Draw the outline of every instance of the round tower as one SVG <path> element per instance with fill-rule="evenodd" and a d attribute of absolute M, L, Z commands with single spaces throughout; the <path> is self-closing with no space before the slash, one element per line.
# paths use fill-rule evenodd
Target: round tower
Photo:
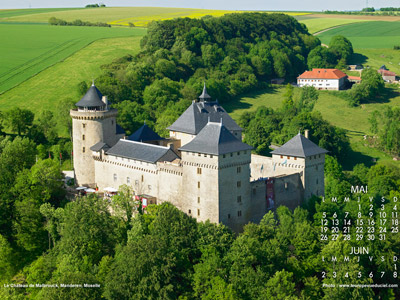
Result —
<path fill-rule="evenodd" d="M 77 185 L 95 186 L 94 160 L 92 156 L 92 152 L 91 147 L 99 143 L 103 143 L 111 147 L 117 142 L 118 138 L 116 132 L 116 122 L 117 110 L 109 108 L 107 97 L 102 95 L 101 93 L 93 83 L 87 92 L 78 103 L 74 104 L 78 107 L 69 111 L 72 118 L 73 155 L 74 161 L 75 180 Z"/>

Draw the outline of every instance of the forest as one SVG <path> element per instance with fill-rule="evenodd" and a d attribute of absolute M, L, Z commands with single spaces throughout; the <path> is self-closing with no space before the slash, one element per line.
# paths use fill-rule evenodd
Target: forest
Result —
<path fill-rule="evenodd" d="M 284 206 L 267 213 L 259 224 L 247 224 L 241 234 L 236 234 L 223 224 L 200 223 L 168 203 L 143 209 L 132 196 L 133 191 L 124 185 L 111 202 L 93 196 L 79 197 L 72 201 L 66 194 L 61 172 L 61 159 L 69 159 L 71 142 L 56 136 L 55 123 L 72 130 L 69 110 L 77 100 L 68 99 L 58 105 L 58 116 L 46 111 L 36 116 L 28 110 L 14 109 L 1 115 L 0 164 L 0 299 L 161 299 L 165 300 L 214 299 L 399 299 L 399 289 L 364 288 L 360 289 L 326 288 L 322 284 L 347 282 L 346 273 L 354 284 L 399 283 L 394 265 L 387 261 L 380 264 L 371 264 L 367 257 L 338 264 L 340 273 L 337 278 L 332 277 L 334 265 L 320 258 L 336 255 L 343 262 L 343 253 L 359 243 L 354 235 L 347 241 L 343 240 L 344 231 L 337 240 L 325 239 L 321 235 L 321 218 L 325 212 L 331 217 L 337 212 L 341 221 L 347 215 L 353 229 L 361 206 L 365 221 L 374 222 L 373 230 L 378 230 L 378 218 L 382 203 L 388 216 L 397 211 L 397 205 L 389 199 L 400 198 L 400 171 L 392 166 L 378 165 L 370 167 L 360 164 L 350 172 L 343 172 L 340 161 L 350 149 L 346 132 L 332 125 L 313 109 L 319 94 L 312 88 L 302 88 L 299 99 L 293 99 L 293 85 L 288 83 L 281 108 L 274 110 L 262 106 L 255 112 L 243 114 L 239 122 L 245 131 L 245 141 L 254 147 L 256 153 L 267 154 L 270 143 L 282 144 L 300 130 L 309 129 L 313 140 L 330 151 L 325 164 L 325 193 L 327 199 L 348 197 L 351 185 L 368 185 L 369 195 L 360 195 L 359 206 L 352 204 L 358 199 L 353 195 L 350 203 L 327 201 L 314 197 L 292 212 Z M 104 74 L 96 80 L 96 85 L 119 111 L 118 123 L 130 134 L 145 122 L 165 137 L 167 127 L 198 97 L 205 81 L 209 91 L 222 105 L 250 90 L 263 89 L 273 78 L 280 77 L 290 82 L 310 65 L 309 55 L 333 58 L 332 65 L 342 64 L 351 50 L 345 39 L 339 38 L 332 42 L 346 43 L 348 52 L 321 54 L 320 41 L 293 18 L 280 14 L 245 13 L 228 15 L 220 18 L 178 19 L 152 23 L 142 43 L 142 52 L 136 56 L 126 56 L 103 68 Z M 395 255 L 400 245 L 399 235 L 390 226 L 392 218 L 385 227 L 386 240 L 366 241 L 371 250 L 370 256 Z M 378 133 L 396 132 L 396 121 L 389 123 L 377 113 L 372 121 Z M 76 288 L 53 288 L 63 283 L 83 286 Z M 399 111 L 394 110 L 384 115 L 396 120 Z M 83 81 L 78 88 L 83 95 L 89 86 Z M 375 208 L 370 218 L 370 200 L 373 196 Z M 384 277 L 376 276 L 383 270 L 388 273 Z"/>

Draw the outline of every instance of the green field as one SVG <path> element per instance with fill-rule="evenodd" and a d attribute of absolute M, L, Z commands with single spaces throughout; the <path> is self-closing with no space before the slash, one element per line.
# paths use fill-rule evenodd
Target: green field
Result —
<path fill-rule="evenodd" d="M 331 37 L 335 35 L 342 35 L 348 38 L 352 43 L 354 48 L 360 49 L 383 48 L 393 49 L 393 46 L 400 45 L 400 22 L 373 21 L 375 22 L 368 22 L 352 24 L 332 29 L 318 35 L 322 42 L 326 44 L 330 41 Z"/>
<path fill-rule="evenodd" d="M 142 36 L 146 33 L 144 29 L 134 28 L 115 28 L 93 27 L 60 27 L 43 25 L 0 24 L 0 36 L 2 36 L 2 44 L 0 50 L 0 94 L 17 85 L 50 66 L 62 60 L 96 40 L 115 37 L 134 36 Z"/>
<path fill-rule="evenodd" d="M 390 89 L 386 98 L 390 102 L 386 103 L 374 103 L 364 104 L 359 107 L 349 107 L 345 100 L 337 96 L 337 92 L 319 91 L 319 98 L 314 110 L 321 112 L 324 119 L 336 126 L 347 130 L 353 152 L 351 154 L 349 165 L 349 169 L 356 163 L 371 163 L 371 158 L 374 158 L 381 162 L 399 165 L 399 163 L 394 162 L 390 156 L 375 149 L 365 146 L 363 140 L 363 136 L 370 134 L 368 120 L 370 113 L 376 110 L 381 110 L 386 106 L 400 106 L 400 92 L 395 89 Z M 246 111 L 254 111 L 260 106 L 270 107 L 274 109 L 280 108 L 285 90 L 285 86 L 274 86 L 273 88 L 255 93 L 251 93 L 240 99 L 238 99 L 228 104 L 222 104 L 228 113 L 237 121 L 242 113 Z M 294 88 L 294 99 L 299 98 L 300 89 Z"/>
<path fill-rule="evenodd" d="M 314 18 L 302 19 L 298 21 L 306 25 L 310 33 L 314 33 L 319 32 L 328 28 L 345 25 L 348 24 L 362 22 L 366 22 L 365 20 L 357 19 L 347 19 L 331 18 L 327 17 L 329 18 Z"/>
<path fill-rule="evenodd" d="M 140 50 L 139 43 L 141 36 L 129 37 L 113 38 L 96 41 L 62 61 L 47 69 L 0 96 L 0 104 L 1 110 L 7 110 L 14 107 L 28 108 L 36 113 L 46 109 L 47 110 L 55 111 L 58 102 L 63 99 L 67 98 L 76 99 L 80 98 L 77 87 L 78 83 L 85 80 L 89 84 L 92 79 L 98 77 L 102 72 L 99 66 L 112 62 L 113 60 L 128 54 L 135 54 Z"/>
<path fill-rule="evenodd" d="M 50 13 L 62 11 L 72 10 L 83 9 L 81 8 L 40 8 L 38 9 L 0 9 L 0 22 L 4 18 L 16 17 L 17 16 L 30 15 L 44 13 Z"/>

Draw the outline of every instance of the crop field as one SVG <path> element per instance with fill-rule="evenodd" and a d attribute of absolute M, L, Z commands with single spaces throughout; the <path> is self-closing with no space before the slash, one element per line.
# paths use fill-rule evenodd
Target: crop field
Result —
<path fill-rule="evenodd" d="M 379 48 L 386 48 L 393 49 L 393 46 L 400 45 L 400 22 L 395 22 L 376 21 L 370 22 L 352 24 L 332 29 L 322 33 L 318 36 L 324 44 L 328 43 L 333 35 L 342 35 L 348 38 L 352 43 L 354 48 L 360 49 Z"/>
<path fill-rule="evenodd" d="M 309 18 L 307 19 L 303 19 L 298 21 L 306 25 L 309 31 L 309 32 L 313 34 L 324 30 L 330 28 L 343 25 L 360 22 L 366 22 L 365 20 L 359 19 L 349 19 L 329 18 Z"/>
<path fill-rule="evenodd" d="M 30 15 L 44 13 L 49 13 L 61 11 L 73 10 L 82 9 L 80 8 L 42 8 L 38 9 L 0 9 L 0 21 L 1 21 L 5 18 L 15 17 L 17 16 Z"/>
<path fill-rule="evenodd" d="M 59 101 L 66 98 L 78 99 L 79 97 L 77 86 L 81 81 L 86 81 L 89 85 L 92 78 L 98 77 L 102 72 L 100 68 L 101 65 L 110 63 L 114 60 L 128 54 L 135 54 L 140 50 L 139 43 L 141 36 L 127 37 L 105 39 L 96 41 L 62 61 L 34 76 L 12 89 L 0 95 L 0 106 L 2 111 L 17 107 L 26 108 L 31 110 L 36 113 L 44 109 L 54 111 Z"/>
<path fill-rule="evenodd" d="M 171 8 L 149 7 L 107 7 L 105 8 L 85 8 L 72 10 L 56 11 L 10 16 L 0 17 L 0 22 L 20 22 L 25 23 L 29 22 L 36 23 L 47 23 L 50 17 L 54 17 L 68 21 L 79 19 L 92 22 L 106 22 L 112 25 L 117 25 L 128 26 L 130 22 L 136 26 L 145 26 L 150 22 L 156 20 L 164 20 L 182 17 L 199 18 L 206 15 L 219 16 L 229 13 L 241 12 L 240 11 L 226 10 L 187 9 L 183 8 Z M 310 13 L 298 12 L 285 12 L 286 14 L 295 16 L 308 14 Z"/>
<path fill-rule="evenodd" d="M 0 94 L 9 89 L 17 85 L 48 67 L 62 60 L 96 40 L 105 38 L 131 36 L 143 36 L 145 33 L 145 29 L 133 28 L 115 28 L 93 27 L 60 27 L 43 25 L 0 24 L 0 36 L 2 36 L 2 44 L 0 48 Z"/>

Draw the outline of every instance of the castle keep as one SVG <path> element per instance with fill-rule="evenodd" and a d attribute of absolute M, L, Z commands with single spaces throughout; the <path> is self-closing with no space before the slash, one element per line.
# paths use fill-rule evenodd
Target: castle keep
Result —
<path fill-rule="evenodd" d="M 74 165 L 76 184 L 97 187 L 102 191 L 108 187 L 117 188 L 124 184 L 131 186 L 138 195 L 145 194 L 156 198 L 158 204 L 167 200 L 184 212 L 200 221 L 220 222 L 239 232 L 245 223 L 258 222 L 267 211 L 281 205 L 285 205 L 293 209 L 313 195 L 324 195 L 324 156 L 327 151 L 319 147 L 300 133 L 281 147 L 272 151 L 272 157 L 251 154 L 252 147 L 242 142 L 242 130 L 220 105 L 209 96 L 205 86 L 198 100 L 194 100 L 188 109 L 169 127 L 170 138 L 162 138 L 145 124 L 133 134 L 127 138 L 122 128 L 116 123 L 117 110 L 110 108 L 107 99 L 93 84 L 70 113 L 73 120 L 73 139 Z"/>

